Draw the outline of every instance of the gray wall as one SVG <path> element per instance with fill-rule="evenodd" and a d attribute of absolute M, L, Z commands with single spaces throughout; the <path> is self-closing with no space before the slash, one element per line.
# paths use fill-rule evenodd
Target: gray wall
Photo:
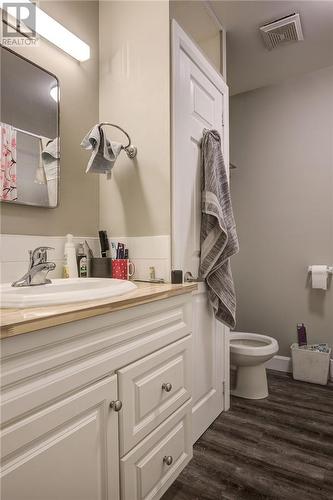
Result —
<path fill-rule="evenodd" d="M 238 95 L 231 99 L 231 161 L 239 168 L 231 173 L 233 203 L 239 234 L 241 251 L 233 260 L 233 269 L 238 297 L 238 313 L 237 330 L 267 334 L 276 338 L 280 345 L 280 355 L 289 355 L 289 346 L 296 338 L 296 322 L 304 322 L 308 328 L 308 337 L 311 342 L 333 342 L 333 282 L 327 292 L 311 289 L 307 280 L 307 265 L 312 264 L 333 264 L 333 66 L 281 84 Z"/>
<path fill-rule="evenodd" d="M 44 40 L 40 40 L 38 47 L 16 49 L 20 54 L 55 74 L 60 79 L 61 93 L 60 115 L 61 163 L 60 207 L 53 209 L 48 209 L 7 204 L 1 203 L 1 232 L 10 234 L 61 235 L 71 232 L 77 235 L 96 235 L 98 224 L 98 177 L 84 174 L 89 155 L 79 147 L 84 134 L 98 121 L 99 78 L 98 69 L 99 47 L 98 33 L 99 23 L 98 1 L 41 1 L 39 6 L 91 46 L 91 59 L 82 64 Z"/>

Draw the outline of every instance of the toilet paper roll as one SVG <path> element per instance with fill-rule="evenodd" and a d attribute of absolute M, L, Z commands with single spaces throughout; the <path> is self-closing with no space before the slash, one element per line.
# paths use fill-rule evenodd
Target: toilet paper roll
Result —
<path fill-rule="evenodd" d="M 325 265 L 313 265 L 311 266 L 312 278 L 312 288 L 316 289 L 320 289 L 327 290 L 328 272 L 327 266 Z"/>

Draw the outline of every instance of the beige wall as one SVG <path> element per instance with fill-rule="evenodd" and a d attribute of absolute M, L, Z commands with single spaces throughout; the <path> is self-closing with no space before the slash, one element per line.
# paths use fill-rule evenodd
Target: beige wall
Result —
<path fill-rule="evenodd" d="M 209 60 L 219 72 L 221 69 L 221 45 L 220 32 L 215 22 L 212 18 L 204 4 L 204 2 L 196 0 L 170 0 L 170 17 L 176 20 L 186 32 L 199 46 Z"/>
<path fill-rule="evenodd" d="M 333 264 L 333 67 L 319 71 L 308 74 L 280 85 L 238 95 L 231 99 L 231 161 L 239 168 L 232 173 L 231 179 L 233 202 L 240 240 L 240 254 L 233 259 L 233 268 L 238 298 L 238 313 L 237 330 L 255 332 L 271 335 L 279 341 L 281 355 L 290 356 L 289 347 L 296 338 L 296 322 L 304 322 L 308 328 L 309 342 L 328 342 L 333 344 L 333 282 L 328 291 L 312 290 L 307 281 L 307 265 L 312 264 Z"/>
<path fill-rule="evenodd" d="M 136 1 L 132 2 L 102 1 L 100 5 L 100 119 L 118 124 L 128 131 L 138 150 L 136 161 L 130 160 L 123 151 L 114 167 L 111 181 L 101 176 L 100 183 L 100 227 L 108 230 L 110 235 L 125 236 L 144 236 L 170 234 L 170 142 L 169 51 L 169 7 L 167 1 L 151 2 Z M 124 141 L 124 137 L 115 130 L 108 128 L 108 136 L 115 140 Z"/>
<path fill-rule="evenodd" d="M 98 178 L 84 174 L 88 158 L 87 153 L 80 148 L 80 142 L 87 131 L 98 119 L 98 2 L 90 1 L 71 1 L 55 2 L 41 1 L 40 6 L 91 46 L 91 59 L 81 64 L 46 41 L 41 40 L 38 48 L 19 49 L 19 53 L 53 73 L 59 78 L 61 87 L 60 127 L 61 133 L 61 171 L 60 206 L 55 209 L 49 209 L 15 205 L 1 204 L 1 232 L 12 234 L 61 235 L 71 232 L 78 235 L 95 235 L 98 224 Z"/>

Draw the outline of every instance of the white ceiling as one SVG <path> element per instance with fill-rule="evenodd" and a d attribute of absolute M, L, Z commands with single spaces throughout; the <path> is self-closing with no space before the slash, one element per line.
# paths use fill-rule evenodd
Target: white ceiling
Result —
<path fill-rule="evenodd" d="M 315 0 L 301 1 L 227 1 L 217 0 L 210 3 L 219 19 L 227 31 L 227 78 L 232 95 L 264 86 L 277 83 L 289 78 L 325 67 L 333 65 L 333 1 L 319 1 Z M 278 18 L 297 12 L 300 13 L 304 37 L 305 41 L 283 45 L 271 51 L 266 50 L 258 30 L 259 26 Z"/>

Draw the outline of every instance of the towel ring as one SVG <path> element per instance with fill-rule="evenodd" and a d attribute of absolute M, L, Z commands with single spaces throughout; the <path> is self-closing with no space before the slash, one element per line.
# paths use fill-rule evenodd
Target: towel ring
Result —
<path fill-rule="evenodd" d="M 122 148 L 130 159 L 134 159 L 136 157 L 137 153 L 137 147 L 135 146 L 131 143 L 131 139 L 128 133 L 123 129 L 119 126 L 108 122 L 103 122 L 99 124 L 99 127 L 105 126 L 109 126 L 114 127 L 120 130 L 126 136 L 128 140 L 128 144 L 126 146 L 122 145 Z"/>

